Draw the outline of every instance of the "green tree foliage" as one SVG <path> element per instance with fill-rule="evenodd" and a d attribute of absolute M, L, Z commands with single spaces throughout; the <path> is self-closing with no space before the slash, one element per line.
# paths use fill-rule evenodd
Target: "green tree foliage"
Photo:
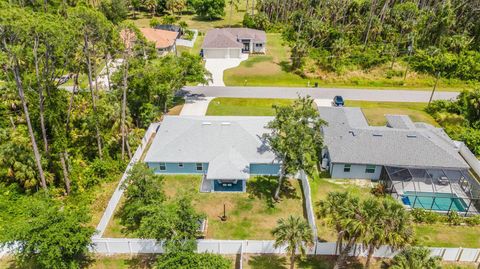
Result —
<path fill-rule="evenodd" d="M 423 247 L 409 247 L 404 250 L 400 253 L 395 256 L 392 261 L 388 268 L 393 269 L 416 269 L 420 268 L 425 269 L 441 269 L 440 262 L 440 257 L 430 257 L 430 249 Z"/>
<path fill-rule="evenodd" d="M 143 238 L 154 238 L 160 240 L 176 241 L 193 240 L 197 238 L 200 221 L 205 218 L 202 214 L 198 214 L 193 207 L 191 200 L 188 196 L 181 195 L 174 202 L 167 202 L 163 190 L 163 180 L 161 176 L 155 174 L 144 164 L 136 164 L 132 169 L 124 186 L 126 201 L 121 213 L 121 223 L 129 230 L 136 233 Z"/>
<path fill-rule="evenodd" d="M 270 23 L 269 27 L 282 29 L 285 40 L 292 49 L 292 68 L 301 70 L 305 56 L 312 56 L 319 67 L 336 72 L 354 69 L 368 69 L 391 60 L 392 66 L 398 57 L 405 58 L 411 55 L 421 54 L 417 62 L 421 62 L 422 54 L 431 47 L 441 50 L 441 54 L 455 53 L 459 55 L 457 61 L 463 64 L 454 66 L 456 68 L 450 77 L 477 81 L 475 54 L 479 52 L 480 34 L 480 14 L 476 12 L 477 4 L 471 1 L 467 3 L 461 0 L 435 1 L 426 2 L 377 0 L 359 1 L 328 1 L 294 0 L 286 2 L 274 0 L 262 0 L 257 3 L 259 13 L 253 16 L 266 16 Z M 251 17 L 245 16 L 245 25 L 262 28 L 262 26 L 256 26 Z"/>
<path fill-rule="evenodd" d="M 178 91 L 187 83 L 207 83 L 206 78 L 209 74 L 203 66 L 200 57 L 183 52 L 179 58 L 171 55 L 150 61 L 137 60 L 131 62 L 129 70 L 128 83 L 129 92 L 128 99 L 128 106 L 134 121 L 140 126 L 144 127 L 148 126 L 151 122 L 158 119 L 162 112 L 166 112 L 173 103 L 175 94 Z"/>
<path fill-rule="evenodd" d="M 313 245 L 313 236 L 312 231 L 308 223 L 304 218 L 297 216 L 290 216 L 285 219 L 279 219 L 277 222 L 277 226 L 272 230 L 272 234 L 275 238 L 275 242 L 274 246 L 278 247 L 286 245 L 287 247 L 287 252 L 290 256 L 290 268 L 293 269 L 294 268 L 296 252 L 299 251 L 302 257 L 306 255 L 306 247 Z"/>
<path fill-rule="evenodd" d="M 314 172 L 321 152 L 323 141 L 321 134 L 321 126 L 326 123 L 321 119 L 311 97 L 299 97 L 299 99 L 295 100 L 292 106 L 274 106 L 275 112 L 275 119 L 268 123 L 267 128 L 271 130 L 271 133 L 265 135 L 264 138 L 266 142 L 276 155 L 281 164 L 281 169 L 279 183 L 275 195 L 275 199 L 278 200 L 280 191 L 284 177 L 288 174 L 292 175 L 301 170 L 311 174 Z"/>
<path fill-rule="evenodd" d="M 198 268 L 207 269 L 211 268 L 226 269 L 231 268 L 231 261 L 220 255 L 205 253 L 195 253 L 196 247 L 196 241 L 190 240 L 179 242 L 172 244 L 167 242 L 166 249 L 166 253 L 158 258 L 155 268 L 159 269 L 182 268 L 180 269 Z"/>
<path fill-rule="evenodd" d="M 363 200 L 353 196 L 347 192 L 330 192 L 326 199 L 318 202 L 319 209 L 317 213 L 319 217 L 324 219 L 329 225 L 335 229 L 338 235 L 337 240 L 337 250 L 340 252 L 334 267 L 342 269 L 350 252 L 357 243 L 361 243 L 367 247 L 368 253 L 366 267 L 370 267 L 370 261 L 375 249 L 382 245 L 388 245 L 395 249 L 401 249 L 411 244 L 413 240 L 413 231 L 410 214 L 396 201 L 390 198 L 370 198 Z"/>
<path fill-rule="evenodd" d="M 196 13 L 200 16 L 210 20 L 222 18 L 225 14 L 224 10 L 226 5 L 225 0 L 192 0 L 192 5 Z"/>
<path fill-rule="evenodd" d="M 18 195 L 14 190 L 7 190 L 1 186 L 0 206 L 2 213 L 9 212 L 6 222 L 0 222 L 0 230 L 2 234 L 0 240 L 3 245 L 11 245 L 14 241 L 16 246 L 14 254 L 19 264 L 32 264 L 39 268 L 79 268 L 89 260 L 89 247 L 91 243 L 91 237 L 94 232 L 93 228 L 86 226 L 90 218 L 85 207 L 68 203 L 64 204 L 47 197 L 42 193 L 28 197 Z"/>
<path fill-rule="evenodd" d="M 128 14 L 128 5 L 126 1 L 124 0 L 104 0 L 100 2 L 99 10 L 104 14 L 106 18 L 112 22 L 112 23 L 117 24 L 121 22 L 127 18 Z"/>
<path fill-rule="evenodd" d="M 480 155 L 480 89 L 475 89 L 473 90 L 466 90 L 462 91 L 455 101 L 451 102 L 442 100 L 434 101 L 427 107 L 426 111 L 432 115 L 440 124 L 452 139 L 463 141 L 472 152 L 477 155 Z"/>

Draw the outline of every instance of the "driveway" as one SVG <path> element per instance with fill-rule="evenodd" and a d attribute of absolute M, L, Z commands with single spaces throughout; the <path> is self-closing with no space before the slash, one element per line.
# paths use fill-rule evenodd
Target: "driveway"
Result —
<path fill-rule="evenodd" d="M 186 97 L 185 99 L 185 103 L 180 113 L 181 116 L 203 116 L 206 114 L 210 101 L 215 97 Z"/>
<path fill-rule="evenodd" d="M 236 67 L 243 61 L 247 59 L 248 59 L 248 54 L 242 54 L 242 58 L 236 58 L 214 59 L 206 59 L 205 67 L 212 75 L 212 80 L 209 84 L 209 86 L 225 86 L 223 79 L 223 74 L 226 69 L 230 69 L 231 68 Z"/>
<path fill-rule="evenodd" d="M 353 100 L 376 101 L 384 102 L 388 101 L 399 102 L 428 102 L 432 91 L 391 89 L 385 90 L 359 89 L 337 88 L 304 88 L 282 87 L 225 87 L 197 86 L 195 87 L 184 87 L 184 93 L 204 94 L 204 96 L 217 97 L 252 98 L 281 98 L 296 99 L 298 95 L 303 96 L 308 95 L 315 99 L 328 99 L 332 100 L 334 96 L 339 95 L 343 96 L 347 100 Z M 448 92 L 436 91 L 432 99 L 437 100 L 441 99 L 445 100 L 454 99 L 458 96 L 459 92 Z"/>
<path fill-rule="evenodd" d="M 315 104 L 319 107 L 329 107 L 333 105 L 333 100 L 331 99 L 314 99 Z"/>

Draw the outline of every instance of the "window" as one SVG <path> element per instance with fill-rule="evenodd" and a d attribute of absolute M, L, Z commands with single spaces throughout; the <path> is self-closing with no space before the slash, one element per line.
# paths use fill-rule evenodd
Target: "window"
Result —
<path fill-rule="evenodd" d="M 351 170 L 351 164 L 345 164 L 344 167 L 344 172 L 350 172 Z"/>
<path fill-rule="evenodd" d="M 178 167 L 183 168 L 184 166 L 184 164 L 182 163 L 178 163 Z"/>
<path fill-rule="evenodd" d="M 376 169 L 375 165 L 367 165 L 365 171 L 365 173 L 375 173 L 375 167 Z"/>
<path fill-rule="evenodd" d="M 201 163 L 196 163 L 196 170 L 199 171 L 203 171 L 203 164 Z"/>
<path fill-rule="evenodd" d="M 162 162 L 163 163 L 159 163 L 159 170 L 161 171 L 165 171 L 166 169 L 166 164 Z"/>

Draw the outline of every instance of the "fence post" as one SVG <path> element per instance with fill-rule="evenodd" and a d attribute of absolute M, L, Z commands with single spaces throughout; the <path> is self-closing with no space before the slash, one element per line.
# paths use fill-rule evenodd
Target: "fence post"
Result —
<path fill-rule="evenodd" d="M 463 253 L 463 249 L 464 248 L 460 247 L 458 252 L 457 253 L 457 257 L 456 255 L 455 261 L 459 261 Z"/>
<path fill-rule="evenodd" d="M 444 247 L 441 252 L 441 256 L 440 256 L 443 261 L 444 257 L 446 250 Z"/>
<path fill-rule="evenodd" d="M 128 245 L 130 254 L 132 254 L 133 253 L 131 245 L 131 241 L 130 240 L 126 241 L 128 242 Z"/>
<path fill-rule="evenodd" d="M 107 253 L 110 254 L 110 250 L 108 241 L 105 241 L 106 249 L 107 249 Z"/>

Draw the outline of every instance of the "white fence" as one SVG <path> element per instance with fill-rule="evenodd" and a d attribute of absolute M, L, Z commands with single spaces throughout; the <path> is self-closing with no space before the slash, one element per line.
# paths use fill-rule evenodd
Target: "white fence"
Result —
<path fill-rule="evenodd" d="M 211 253 L 227 255 L 244 254 L 286 254 L 286 247 L 274 248 L 274 240 L 198 240 L 197 253 Z M 135 239 L 113 238 L 95 238 L 93 241 L 94 245 L 92 251 L 102 254 L 135 254 L 158 253 L 163 253 L 163 249 L 162 244 L 150 239 Z M 430 248 L 433 256 L 438 256 L 444 261 L 475 262 L 480 262 L 480 249 L 462 248 Z M 332 242 L 323 243 L 317 242 L 314 246 L 308 249 L 307 254 L 312 255 L 319 255 L 330 256 L 335 255 L 336 243 Z M 378 249 L 374 252 L 374 257 L 383 258 L 392 258 L 397 252 L 392 252 L 390 248 L 385 246 Z M 367 250 L 359 246 L 350 253 L 351 256 L 367 257 Z"/>
<path fill-rule="evenodd" d="M 189 30 L 194 32 L 194 34 L 192 40 L 181 39 L 177 39 L 176 41 L 176 45 L 178 46 L 193 47 L 196 40 L 198 36 L 198 30 L 194 29 L 191 29 Z"/>
<path fill-rule="evenodd" d="M 311 191 L 308 179 L 304 171 L 300 171 L 299 174 L 299 178 L 301 179 L 304 197 L 305 206 L 306 206 L 307 217 L 308 221 L 313 233 L 314 239 L 316 242 L 318 237 L 317 233 L 317 229 L 316 225 L 315 218 L 312 201 L 311 196 Z"/>
<path fill-rule="evenodd" d="M 126 179 L 130 170 L 133 166 L 141 157 L 149 141 L 151 136 L 155 133 L 160 125 L 160 123 L 152 123 L 147 130 L 139 146 L 135 152 L 126 169 L 122 177 L 106 208 L 99 223 L 96 228 L 97 232 L 94 238 L 98 238 L 102 237 L 107 226 L 114 213 L 124 191 L 121 187 L 123 183 Z"/>

